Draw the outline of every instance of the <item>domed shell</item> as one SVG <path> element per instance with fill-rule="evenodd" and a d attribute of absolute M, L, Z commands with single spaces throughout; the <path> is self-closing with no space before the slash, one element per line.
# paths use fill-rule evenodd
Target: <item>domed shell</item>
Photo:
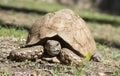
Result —
<path fill-rule="evenodd" d="M 86 56 L 89 52 L 90 53 L 93 55 L 96 51 L 96 45 L 94 40 L 89 29 L 88 29 L 87 25 L 84 20 L 74 13 L 72 10 L 68 9 L 64 9 L 60 10 L 54 13 L 49 13 L 44 16 L 43 16 L 34 23 L 29 33 L 27 41 L 27 45 L 31 45 L 42 41 L 42 40 L 46 38 L 50 38 L 55 36 L 59 36 L 64 41 L 74 50 L 71 51 L 75 51 L 78 55 Z"/>

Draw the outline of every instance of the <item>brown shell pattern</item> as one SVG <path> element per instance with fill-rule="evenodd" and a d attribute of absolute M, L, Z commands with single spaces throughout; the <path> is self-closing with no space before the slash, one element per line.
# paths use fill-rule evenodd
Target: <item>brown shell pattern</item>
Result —
<path fill-rule="evenodd" d="M 72 10 L 67 9 L 63 9 L 54 13 L 49 13 L 37 20 L 33 26 L 32 27 L 30 31 L 28 37 L 27 42 L 28 46 L 29 44 L 33 44 L 36 43 L 42 39 L 46 38 L 46 37 L 50 38 L 48 37 L 52 37 L 56 35 L 57 35 L 61 38 L 73 48 L 78 54 L 78 55 L 80 54 L 84 56 L 85 56 L 89 53 L 94 54 L 96 51 L 96 45 L 94 40 L 89 29 L 88 29 L 87 25 L 84 20 L 75 14 Z"/>

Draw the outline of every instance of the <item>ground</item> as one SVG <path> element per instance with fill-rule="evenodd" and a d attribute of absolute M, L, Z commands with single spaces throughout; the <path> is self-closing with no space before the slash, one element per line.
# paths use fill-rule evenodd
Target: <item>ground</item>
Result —
<path fill-rule="evenodd" d="M 73 10 L 78 14 L 87 22 L 88 26 L 90 29 L 96 42 L 97 47 L 98 51 L 102 54 L 103 60 L 102 62 L 86 61 L 85 61 L 78 66 L 74 65 L 75 64 L 69 65 L 52 64 L 45 62 L 46 63 L 41 63 L 41 61 L 31 61 L 27 60 L 23 62 L 21 62 L 11 61 L 11 60 L 7 58 L 9 54 L 10 51 L 20 47 L 22 45 L 24 45 L 26 40 L 29 29 L 35 21 L 35 20 L 43 15 L 48 12 L 52 12 L 57 10 L 61 8 L 64 8 L 57 5 L 55 4 L 56 7 L 54 7 L 54 5 L 47 4 L 47 6 L 45 6 L 44 3 L 40 5 L 38 4 L 39 2 L 39 0 L 26 0 L 23 5 L 22 2 L 23 0 L 16 1 L 12 0 L 2 0 L 0 3 L 0 76 L 28 76 L 26 75 L 35 76 L 59 76 L 85 76 L 119 76 L 120 74 L 120 27 L 120 16 L 116 15 L 111 15 L 103 13 L 95 12 L 90 12 Z M 48 9 L 48 7 L 50 7 L 53 9 Z M 44 4 L 45 7 L 44 8 L 42 7 Z M 31 5 L 30 3 L 32 2 L 33 4 Z M 17 2 L 18 3 L 20 4 L 18 6 Z M 35 9 L 36 10 L 31 10 L 31 9 Z M 34 7 L 32 6 L 35 5 Z"/>

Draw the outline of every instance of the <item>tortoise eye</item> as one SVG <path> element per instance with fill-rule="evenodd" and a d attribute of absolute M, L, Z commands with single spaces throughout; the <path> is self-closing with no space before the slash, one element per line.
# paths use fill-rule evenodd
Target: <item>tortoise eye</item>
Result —
<path fill-rule="evenodd" d="M 59 44 L 58 42 L 56 46 L 60 45 Z"/>

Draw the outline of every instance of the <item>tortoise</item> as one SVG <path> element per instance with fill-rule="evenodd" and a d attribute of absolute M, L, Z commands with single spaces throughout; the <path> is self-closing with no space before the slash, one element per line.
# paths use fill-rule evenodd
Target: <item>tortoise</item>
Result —
<path fill-rule="evenodd" d="M 94 39 L 91 34 L 90 30 L 89 30 L 87 25 L 85 21 L 79 16 L 75 14 L 72 10 L 68 9 L 63 9 L 53 13 L 49 13 L 44 16 L 43 16 L 34 23 L 29 32 L 28 37 L 26 42 L 26 46 L 40 45 L 45 47 L 45 53 L 46 51 L 48 55 L 55 56 L 59 55 L 61 60 L 64 62 L 64 60 L 70 60 L 74 62 L 77 60 L 78 62 L 81 62 L 81 59 L 86 57 L 89 54 L 91 54 L 91 58 L 92 58 L 97 61 L 101 61 L 101 55 L 99 54 L 98 53 Z M 75 58 L 76 60 L 74 60 Z"/>

